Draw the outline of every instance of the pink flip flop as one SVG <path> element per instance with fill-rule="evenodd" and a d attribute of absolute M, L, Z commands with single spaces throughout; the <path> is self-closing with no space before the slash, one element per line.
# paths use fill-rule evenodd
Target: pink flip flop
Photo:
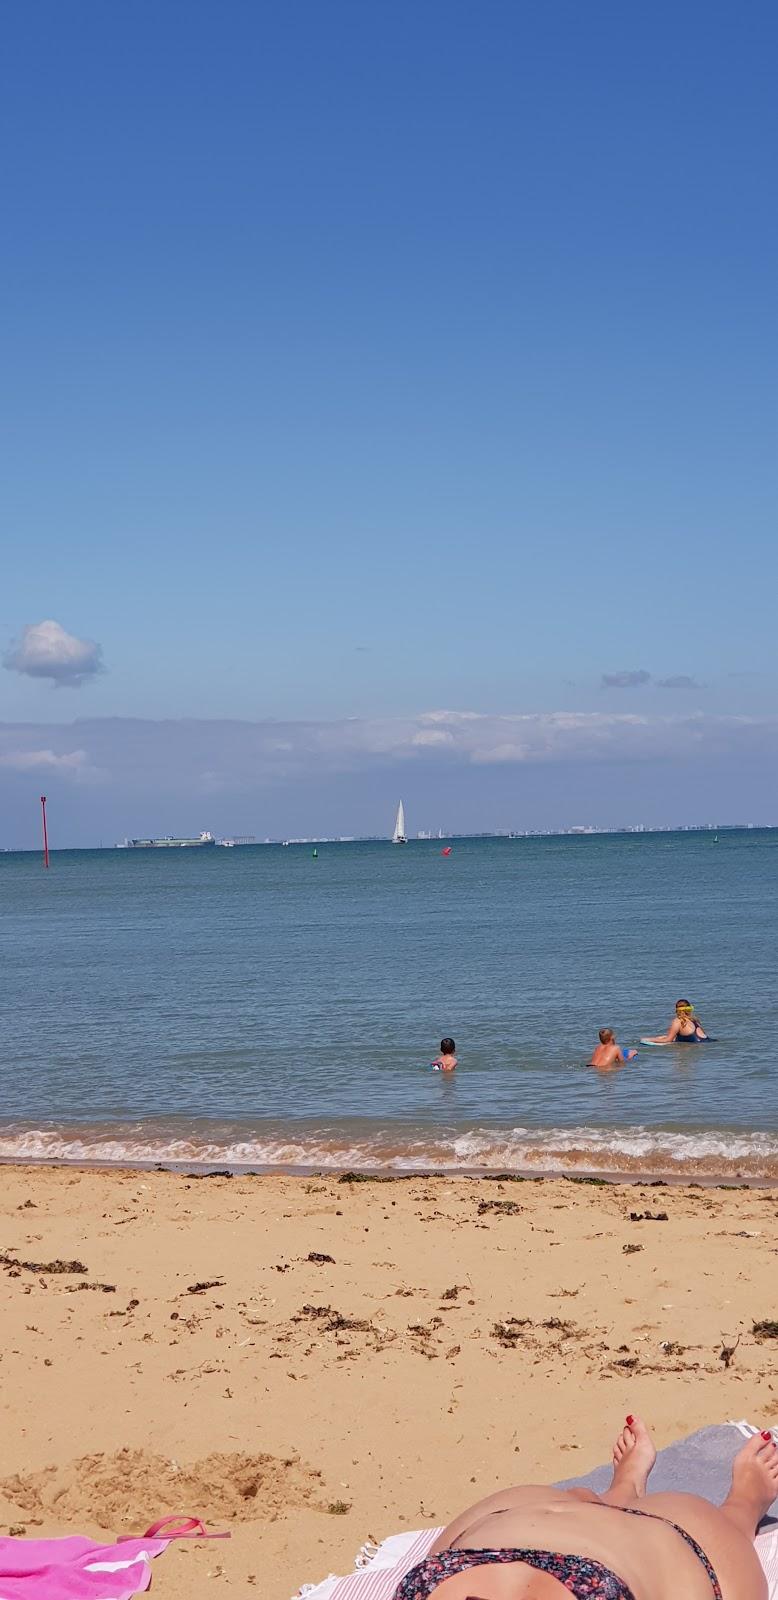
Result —
<path fill-rule="evenodd" d="M 151 1524 L 142 1537 L 150 1539 L 154 1538 L 173 1539 L 189 1537 L 220 1539 L 232 1537 L 230 1532 L 208 1532 L 200 1519 L 176 1517 L 175 1515 L 169 1515 Z"/>

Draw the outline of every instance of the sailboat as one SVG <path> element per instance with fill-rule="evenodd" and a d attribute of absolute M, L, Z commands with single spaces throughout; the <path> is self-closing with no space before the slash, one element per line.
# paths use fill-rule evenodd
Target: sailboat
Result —
<path fill-rule="evenodd" d="M 403 802 L 400 800 L 398 807 L 394 830 L 392 840 L 393 844 L 405 844 L 407 841 L 405 829 L 405 822 Z"/>

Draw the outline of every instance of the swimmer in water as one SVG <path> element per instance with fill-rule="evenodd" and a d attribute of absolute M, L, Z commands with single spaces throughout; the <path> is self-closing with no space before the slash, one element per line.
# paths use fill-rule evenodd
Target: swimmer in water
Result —
<path fill-rule="evenodd" d="M 676 1003 L 674 1015 L 665 1034 L 652 1038 L 647 1041 L 654 1045 L 674 1044 L 694 1044 L 706 1041 L 708 1037 L 699 1018 L 695 1014 L 693 1005 L 687 999 L 679 999 Z"/>
<path fill-rule="evenodd" d="M 449 1037 L 441 1039 L 439 1055 L 432 1064 L 434 1070 L 445 1072 L 452 1072 L 456 1069 L 457 1063 L 455 1041 Z"/>
<path fill-rule="evenodd" d="M 604 1028 L 599 1031 L 599 1043 L 593 1052 L 589 1065 L 600 1070 L 609 1070 L 626 1062 L 634 1060 L 637 1055 L 637 1050 L 623 1048 L 618 1045 L 613 1029 Z"/>

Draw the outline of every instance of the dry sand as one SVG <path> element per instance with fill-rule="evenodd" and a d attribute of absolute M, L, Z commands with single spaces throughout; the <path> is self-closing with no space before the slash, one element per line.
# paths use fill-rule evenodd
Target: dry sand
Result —
<path fill-rule="evenodd" d="M 0 1533 L 137 1532 L 165 1512 L 191 1513 L 233 1533 L 230 1541 L 173 1546 L 154 1566 L 158 1600 L 183 1600 L 228 1590 L 287 1600 L 301 1582 L 348 1569 L 365 1538 L 442 1521 L 500 1483 L 551 1480 L 584 1472 L 607 1457 L 611 1438 L 628 1409 L 645 1413 L 660 1443 L 707 1422 L 747 1416 L 755 1421 L 778 1417 L 778 1341 L 753 1333 L 753 1322 L 778 1317 L 776 1192 L 441 1177 L 355 1184 L 332 1177 L 191 1177 L 170 1173 L 6 1167 L 0 1169 L 2 1281 Z"/>

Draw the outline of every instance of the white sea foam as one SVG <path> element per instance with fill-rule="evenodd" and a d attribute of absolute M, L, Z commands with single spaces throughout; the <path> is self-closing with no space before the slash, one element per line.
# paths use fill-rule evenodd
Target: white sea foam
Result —
<path fill-rule="evenodd" d="M 258 1130 L 244 1136 L 210 1136 L 204 1130 L 181 1132 L 134 1126 L 130 1129 L 0 1129 L 0 1160 L 114 1164 L 155 1163 L 270 1169 L 312 1167 L 323 1170 L 376 1169 L 398 1173 L 433 1169 L 450 1172 L 520 1170 L 529 1171 L 622 1172 L 685 1176 L 735 1176 L 778 1180 L 778 1135 L 766 1132 L 749 1133 L 715 1129 L 693 1132 L 662 1131 L 638 1126 L 619 1129 L 567 1128 L 494 1130 L 481 1128 L 450 1134 L 401 1134 L 390 1126 L 356 1136 L 352 1130 L 344 1137 L 335 1130 L 265 1135 Z"/>

